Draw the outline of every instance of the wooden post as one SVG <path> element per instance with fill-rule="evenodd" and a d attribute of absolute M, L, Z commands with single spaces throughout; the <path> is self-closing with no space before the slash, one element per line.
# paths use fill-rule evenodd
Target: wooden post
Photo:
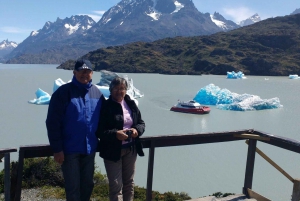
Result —
<path fill-rule="evenodd" d="M 147 181 L 146 197 L 146 201 L 152 201 L 152 192 L 153 176 L 154 162 L 155 146 L 155 141 L 153 140 L 152 139 L 151 144 L 149 150 L 148 166 Z"/>
<path fill-rule="evenodd" d="M 293 192 L 291 201 L 299 201 L 300 199 L 300 179 L 294 179 Z"/>
<path fill-rule="evenodd" d="M 5 175 L 4 182 L 4 187 L 5 201 L 10 201 L 10 184 L 11 186 L 10 179 L 10 153 L 5 153 L 5 158 L 4 162 L 5 160 L 4 169 L 5 173 L 4 177 Z"/>
<path fill-rule="evenodd" d="M 257 140 L 253 139 L 250 139 L 249 141 L 248 152 L 246 166 L 245 178 L 244 182 L 243 193 L 244 194 L 249 198 L 248 190 L 246 189 L 252 189 L 253 174 L 254 170 L 255 155 Z"/>
<path fill-rule="evenodd" d="M 14 201 L 20 201 L 21 199 L 22 182 L 23 171 L 24 161 L 24 150 L 19 149 L 21 150 L 19 150 L 19 155 L 17 171 L 17 181 L 15 185 L 16 186 L 15 190 L 15 194 Z"/>

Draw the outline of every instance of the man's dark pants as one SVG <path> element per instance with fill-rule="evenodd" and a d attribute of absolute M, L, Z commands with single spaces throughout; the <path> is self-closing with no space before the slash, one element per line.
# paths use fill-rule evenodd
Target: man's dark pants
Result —
<path fill-rule="evenodd" d="M 61 167 L 63 172 L 65 183 L 65 188 L 67 201 L 89 201 L 91 196 L 94 185 L 93 181 L 94 171 L 94 165 L 95 153 L 89 155 L 79 154 L 75 154 L 65 155 L 64 161 Z"/>

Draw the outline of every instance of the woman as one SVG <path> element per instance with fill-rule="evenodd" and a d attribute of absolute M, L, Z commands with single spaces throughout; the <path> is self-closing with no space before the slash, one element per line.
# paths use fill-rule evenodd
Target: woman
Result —
<path fill-rule="evenodd" d="M 145 131 L 145 124 L 141 117 L 141 114 L 136 104 L 126 93 L 128 86 L 126 79 L 120 77 L 116 77 L 111 82 L 109 87 L 110 95 L 109 99 L 104 104 L 101 110 L 101 115 L 97 133 L 98 138 L 100 138 L 100 157 L 103 157 L 109 183 L 109 195 L 110 201 L 132 201 L 134 196 L 134 179 L 135 165 L 137 154 L 140 156 L 144 156 L 141 144 L 139 138 Z"/>

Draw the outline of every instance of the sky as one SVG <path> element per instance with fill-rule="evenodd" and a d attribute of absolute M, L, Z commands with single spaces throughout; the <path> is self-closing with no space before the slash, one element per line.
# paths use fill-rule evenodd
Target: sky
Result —
<path fill-rule="evenodd" d="M 117 4 L 120 0 L 50 0 L 0 0 L 1 5 L 0 18 L 0 42 L 7 39 L 15 42 L 20 43 L 28 37 L 32 31 L 36 31 L 43 28 L 46 22 L 55 22 L 57 18 L 64 19 L 73 15 L 88 15 L 98 22 L 105 11 Z M 217 0 L 193 0 L 196 7 L 200 12 L 213 14 L 215 12 L 219 13 L 228 20 L 231 20 L 237 23 L 248 18 L 257 13 L 261 18 L 262 20 L 273 17 L 289 15 L 298 8 L 300 8 L 300 0 Z"/>

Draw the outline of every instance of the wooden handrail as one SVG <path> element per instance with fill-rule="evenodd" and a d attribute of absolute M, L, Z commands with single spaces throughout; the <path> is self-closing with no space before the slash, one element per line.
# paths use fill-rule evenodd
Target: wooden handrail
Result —
<path fill-rule="evenodd" d="M 154 159 L 155 148 L 176 146 L 193 145 L 224 142 L 237 141 L 247 139 L 251 139 L 253 143 L 251 149 L 248 149 L 248 154 L 243 191 L 247 191 L 247 189 L 251 189 L 253 174 L 255 155 L 253 152 L 255 153 L 256 141 L 259 141 L 291 151 L 298 153 L 300 153 L 300 142 L 295 140 L 265 133 L 251 129 L 244 130 L 230 131 L 224 132 L 202 133 L 192 133 L 181 135 L 175 135 L 149 136 L 142 136 L 140 139 L 144 148 L 150 148 L 150 154 L 148 162 L 147 184 L 146 201 L 152 201 L 152 191 Z M 39 145 L 21 146 L 19 150 L 19 158 L 17 179 L 16 186 L 16 190 L 14 198 L 15 201 L 20 201 L 22 179 L 23 163 L 25 158 L 44 157 L 53 155 L 50 145 L 45 145 Z"/>

